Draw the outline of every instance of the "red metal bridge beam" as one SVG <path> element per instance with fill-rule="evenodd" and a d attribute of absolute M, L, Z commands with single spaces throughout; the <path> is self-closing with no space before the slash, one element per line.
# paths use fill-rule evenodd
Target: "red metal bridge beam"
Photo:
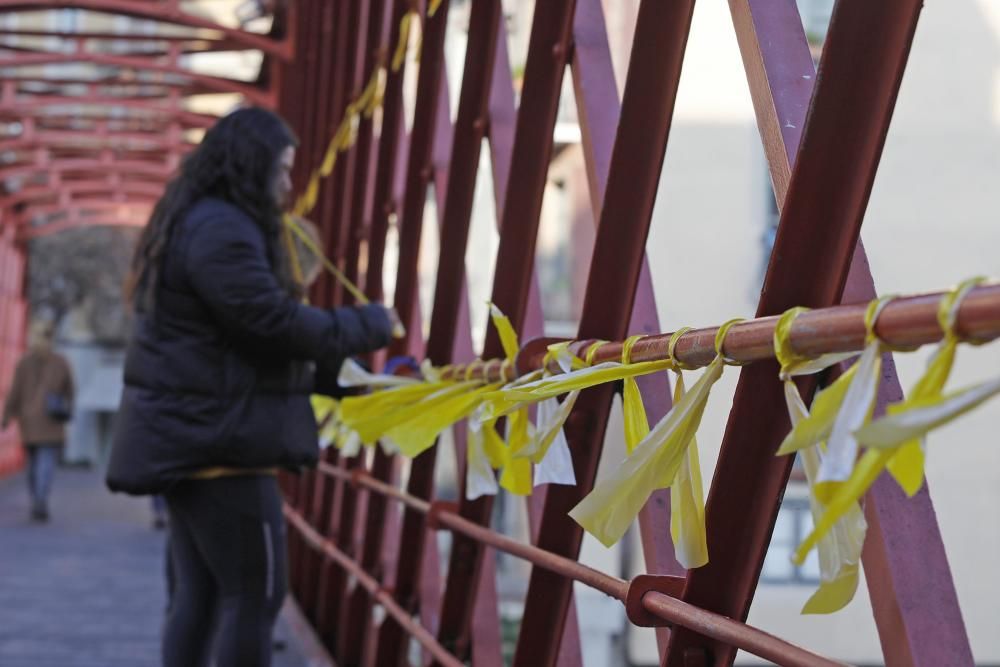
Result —
<path fill-rule="evenodd" d="M 219 118 L 215 115 L 188 111 L 180 106 L 180 101 L 167 97 L 135 97 L 100 95 L 65 96 L 60 95 L 24 94 L 15 97 L 12 90 L 5 86 L 4 94 L 0 100 L 0 112 L 18 112 L 26 114 L 44 113 L 44 106 L 103 106 L 124 109 L 171 114 L 181 119 L 191 119 L 192 124 L 210 126 Z M 11 94 L 6 94 L 9 89 Z"/>
<path fill-rule="evenodd" d="M 350 21 L 350 5 L 344 2 L 333 3 L 316 2 L 310 5 L 311 15 L 304 19 L 302 35 L 302 69 L 295 74 L 302 79 L 299 102 L 303 136 L 308 138 L 304 147 L 302 180 L 304 184 L 321 161 L 347 104 L 349 69 L 353 67 L 347 44 L 348 34 L 361 28 Z M 337 565 L 327 560 L 317 561 L 306 552 L 306 559 L 299 567 L 303 588 L 303 599 L 322 637 L 332 651 L 334 644 L 334 616 L 328 608 L 339 601 L 331 592 L 337 573 Z M 305 503 L 312 505 L 312 519 L 321 531 L 335 539 L 340 539 L 345 490 L 342 485 L 323 479 L 311 471 L 299 480 Z M 325 239 L 335 237 L 337 228 L 343 221 L 333 215 L 329 197 L 334 186 L 335 177 L 322 181 L 320 195 L 312 215 L 320 224 Z M 314 288 L 317 302 L 333 306 L 329 276 L 324 275 Z M 344 459 L 332 447 L 323 458 L 332 465 L 344 465 Z"/>
<path fill-rule="evenodd" d="M 645 0 L 640 6 L 621 112 L 580 323 L 580 338 L 619 339 L 626 333 L 645 252 L 645 243 L 658 184 L 694 2 L 661 3 L 654 0 Z M 554 487 L 549 490 L 539 532 L 539 547 L 574 559 L 578 555 L 583 531 L 566 514 L 593 486 L 614 388 L 607 386 L 583 393 L 564 429 L 573 454 L 577 487 Z M 571 581 L 537 567 L 532 570 L 514 665 L 555 665 L 572 589 Z"/>
<path fill-rule="evenodd" d="M 920 7 L 918 0 L 906 0 L 890 5 L 873 5 L 855 0 L 837 3 L 822 57 L 819 76 L 802 141 L 802 159 L 796 159 L 757 315 L 777 314 L 794 305 L 823 307 L 840 301 L 908 55 Z M 683 600 L 737 619 L 746 618 L 792 461 L 772 456 L 788 427 L 773 363 L 761 363 L 742 371 L 708 500 L 706 521 L 711 562 L 689 575 Z M 690 656 L 699 656 L 718 665 L 732 664 L 736 649 L 685 630 L 673 634 L 663 664 L 680 664 Z M 803 387 L 810 395 L 816 386 L 815 379 Z"/>
<path fill-rule="evenodd" d="M 9 390 L 16 364 L 23 347 L 25 311 L 26 307 L 23 298 L 23 287 L 25 260 L 22 244 L 16 243 L 14 227 L 0 219 L 0 394 L 6 394 Z M 0 434 L 0 475 L 15 471 L 21 464 L 23 459 L 14 428 Z"/>
<path fill-rule="evenodd" d="M 276 88 L 276 106 L 278 111 L 295 131 L 301 144 L 303 140 L 300 119 L 302 107 L 298 92 L 305 84 L 301 76 L 301 71 L 290 63 L 284 63 L 277 59 L 269 59 L 268 67 L 261 70 L 261 77 L 267 79 L 272 87 Z M 286 14 L 275 19 L 279 29 L 285 29 L 289 34 L 292 50 L 292 62 L 301 62 L 303 55 L 302 23 L 308 20 L 306 12 L 298 7 L 310 1 L 304 0 L 300 3 L 293 3 L 296 8 L 295 17 Z M 288 533 L 289 590 L 297 599 L 301 600 L 300 574 L 294 566 L 304 546 L 302 536 L 293 531 Z M 296 476 L 289 474 L 281 477 L 283 492 L 287 502 L 302 512 L 301 497 L 301 475 Z M 300 174 L 306 167 L 297 152 L 296 158 L 292 171 L 292 180 L 301 190 L 302 186 Z M 307 618 L 309 614 L 307 609 L 302 609 Z"/>
<path fill-rule="evenodd" d="M 334 93 L 344 76 L 339 71 L 335 76 L 335 34 L 337 29 L 348 30 L 349 26 L 339 26 L 335 18 L 341 6 L 335 2 L 320 2 L 310 5 L 312 14 L 306 20 L 302 37 L 304 58 L 296 75 L 303 80 L 304 88 L 299 104 L 304 137 L 308 137 L 308 144 L 303 143 L 301 159 L 305 175 L 322 162 L 331 138 L 340 119 L 341 108 L 334 107 Z M 321 475 L 310 474 L 300 479 L 307 503 L 311 496 L 310 521 L 325 535 L 333 536 L 340 518 L 335 513 L 344 494 L 337 484 Z M 322 597 L 329 595 L 330 578 L 334 564 L 306 551 L 304 560 L 298 564 L 299 576 L 303 583 L 302 603 L 316 622 L 320 619 L 322 609 L 324 635 L 329 635 L 330 621 L 326 620 L 325 602 Z M 310 217 L 321 224 L 321 229 L 330 222 L 327 196 L 332 186 L 329 178 L 321 184 L 319 201 Z M 332 465 L 341 464 L 341 457 L 333 447 L 324 452 L 323 459 Z M 318 283 L 314 290 L 320 299 L 327 299 Z M 316 82 L 311 87 L 305 82 Z"/>
<path fill-rule="evenodd" d="M 510 172 L 517 119 L 517 112 L 508 45 L 506 26 L 502 21 L 498 28 L 488 115 L 488 134 L 492 172 L 495 214 L 498 233 L 503 219 L 503 209 L 510 181 Z M 490 551 L 484 551 L 474 592 L 475 598 L 471 629 L 471 659 L 478 665 L 502 665 L 499 608 L 497 596 L 496 555 Z M 526 340 L 544 335 L 544 319 L 540 299 L 536 273 L 530 288 L 524 324 L 519 333 L 521 338 Z M 578 630 L 575 625 L 568 629 L 563 645 L 566 650 L 560 652 L 561 667 L 574 667 L 580 663 Z M 532 538 L 537 534 L 537 518 L 548 486 L 540 486 L 526 500 L 529 528 Z M 466 432 L 462 429 L 460 438 L 456 438 L 456 445 L 459 449 L 458 466 L 460 473 L 460 495 L 464 497 Z M 467 342 L 469 352 L 462 357 L 462 340 L 456 346 L 454 364 L 475 357 L 470 338 Z M 477 520 L 484 524 L 489 522 L 490 512 L 480 508 Z M 471 323 L 460 319 L 459 330 L 468 330 Z M 456 573 L 459 582 L 465 576 L 461 568 Z M 494 274 L 494 285 L 498 278 Z M 459 584 L 451 583 L 457 589 Z"/>
<path fill-rule="evenodd" d="M 18 45 L 3 37 L 14 37 L 31 36 L 29 32 L 36 32 L 38 37 L 62 40 L 75 43 L 77 51 L 82 52 L 87 51 L 87 42 L 102 40 L 118 40 L 114 37 L 99 37 L 95 38 L 91 35 L 68 32 L 58 33 L 47 33 L 40 31 L 19 32 L 15 30 L 0 31 L 0 50 L 18 53 L 44 54 L 62 52 L 48 48 Z M 176 38 L 168 41 L 171 46 L 176 45 L 176 52 L 184 56 L 195 54 L 239 51 L 248 49 L 235 41 L 188 38 L 184 40 Z M 134 48 L 130 50 L 116 49 L 115 54 L 126 56 L 160 58 L 173 55 L 175 51 L 161 48 L 151 49 Z M 137 44 L 144 44 L 154 43 L 159 39 L 155 36 L 142 35 L 142 42 L 133 39 Z"/>
<path fill-rule="evenodd" d="M 377 52 L 384 49 L 384 16 L 387 0 L 376 0 L 363 9 L 353 30 L 358 33 L 353 74 L 355 86 L 350 96 L 355 100 L 367 81 L 366 77 L 372 70 Z M 345 187 L 345 195 L 352 193 L 355 198 L 347 197 L 344 202 L 345 212 L 340 218 L 341 238 L 353 238 L 360 233 L 364 218 L 351 212 L 363 210 L 366 184 L 368 174 L 367 151 L 371 148 L 372 126 L 369 119 L 364 126 L 359 126 L 355 152 L 359 156 L 364 152 L 365 164 L 363 168 L 357 162 L 353 165 L 346 161 L 338 166 L 342 176 L 355 181 L 349 188 Z M 346 605 L 347 573 L 343 568 L 333 567 L 327 574 L 327 585 L 323 590 L 323 629 L 329 639 L 329 645 L 339 661 L 343 662 L 344 651 L 350 640 L 341 633 L 339 624 L 342 611 Z M 341 484 L 338 504 L 331 511 L 336 513 L 336 525 L 335 541 L 344 552 L 354 557 L 357 551 L 356 541 L 359 493 L 353 487 Z M 351 471 L 362 465 L 368 452 L 362 451 L 359 455 L 341 460 L 345 469 Z M 347 252 L 346 264 L 356 263 L 352 256 L 358 249 L 349 243 L 342 248 Z M 350 303 L 354 300 L 345 292 L 334 297 L 335 303 Z M 347 272 L 349 279 L 356 283 L 356 277 Z"/>
<path fill-rule="evenodd" d="M 0 209 L 7 209 L 22 204 L 29 204 L 36 201 L 45 201 L 65 196 L 72 197 L 78 195 L 96 195 L 111 199 L 116 195 L 122 195 L 126 197 L 141 196 L 157 199 L 162 195 L 163 189 L 160 184 L 136 182 L 127 182 L 111 183 L 110 179 L 96 180 L 88 181 L 70 181 L 62 185 L 59 189 L 54 191 L 51 187 L 32 187 L 24 188 L 12 194 L 0 195 Z"/>
<path fill-rule="evenodd" d="M 601 2 L 597 0 L 578 0 L 572 70 L 577 99 L 577 106 L 595 222 L 600 220 L 602 206 L 620 113 L 620 108 Z M 650 573 L 683 576 L 685 570 L 676 560 L 670 532 L 670 490 L 662 489 L 654 492 L 639 515 L 639 529 L 646 571 Z M 644 255 L 628 329 L 630 334 L 652 334 L 661 329 L 648 259 Z M 640 377 L 637 381 L 650 423 L 657 423 L 672 406 L 669 374 L 659 373 Z M 657 642 L 661 652 L 665 648 L 670 629 L 656 628 Z"/>
<path fill-rule="evenodd" d="M 359 285 L 359 268 L 363 245 L 362 241 L 367 241 L 373 219 L 368 204 L 368 195 L 372 191 L 373 169 L 377 169 L 378 152 L 374 132 L 374 114 L 370 116 L 362 114 L 359 124 L 354 156 L 352 194 L 347 202 L 349 209 L 347 214 L 351 230 L 346 243 L 345 275 Z M 388 42 L 389 37 L 384 29 L 392 17 L 392 0 L 379 0 L 370 4 L 368 26 L 368 38 L 362 62 L 360 86 L 364 87 L 380 66 L 389 66 L 390 50 L 397 45 Z M 342 299 L 354 301 L 344 289 Z"/>
<path fill-rule="evenodd" d="M 181 121 L 193 127 L 210 128 L 219 118 L 209 114 L 203 114 L 165 105 L 158 105 L 147 101 L 134 99 L 98 97 L 93 98 L 83 97 L 46 97 L 39 96 L 33 99 L 19 99 L 15 101 L 0 101 L 0 113 L 10 113 L 38 118 L 48 117 L 48 106 L 93 106 L 109 112 L 113 108 L 134 109 L 149 113 L 149 116 L 133 116 L 137 118 L 158 117 Z M 110 114 L 101 114 L 101 118 L 110 118 Z M 87 117 L 93 118 L 97 114 L 92 114 Z"/>
<path fill-rule="evenodd" d="M 339 194 L 333 214 L 340 220 L 336 251 L 332 259 L 354 283 L 357 277 L 349 274 L 350 255 L 352 248 L 351 241 L 355 231 L 354 226 L 357 220 L 352 213 L 355 205 L 355 182 L 357 174 L 357 165 L 360 155 L 360 121 L 358 127 L 358 135 L 354 143 L 340 158 L 341 166 L 334 174 Z M 348 90 L 349 99 L 354 100 L 359 98 L 367 82 L 368 73 L 365 69 L 366 57 L 368 51 L 366 34 L 371 8 L 374 3 L 362 1 L 352 7 L 352 12 L 356 12 L 357 20 L 352 20 L 350 24 L 356 26 L 349 36 L 349 48 L 352 53 L 352 67 L 349 71 Z M 339 282 L 332 285 L 334 303 L 349 303 L 354 300 Z M 363 208 L 364 198 L 363 193 L 356 205 Z"/>
<path fill-rule="evenodd" d="M 502 208 L 497 213 L 501 233 L 495 272 L 493 300 L 510 318 L 516 331 L 524 332 L 534 274 L 534 250 L 544 188 L 547 177 L 562 78 L 570 48 L 571 24 L 575 2 L 536 3 L 526 63 L 524 84 L 510 156 L 509 182 L 497 184 L 506 190 Z M 457 535 L 452 547 L 439 636 L 446 646 L 452 646 L 458 655 L 467 655 L 470 647 L 469 629 L 482 576 L 483 556 L 482 544 Z M 491 70 L 482 69 L 484 79 L 470 104 L 471 119 L 480 123 L 472 129 L 485 130 L 489 88 L 502 86 L 501 94 L 507 95 L 509 68 L 502 72 L 494 70 L 492 83 L 487 76 Z M 471 502 L 464 498 L 464 478 L 459 509 L 461 515 L 481 525 L 488 522 L 493 502 L 489 496 Z M 493 58 L 500 7 L 495 3 L 483 7 L 484 16 L 491 20 L 491 42 L 476 56 Z M 463 240 L 467 237 L 475 177 L 472 170 L 472 180 L 462 187 L 469 211 L 464 213 Z M 442 261 L 438 275 L 438 295 L 435 300 L 436 312 L 441 289 L 448 289 L 447 280 L 457 268 Z M 499 356 L 503 351 L 492 329 L 487 334 L 483 352 L 484 358 Z M 482 135 L 471 134 L 473 156 L 477 164 Z M 453 169 L 449 180 L 463 177 L 467 169 Z M 465 135 L 456 125 L 456 150 Z M 502 144 L 508 133 L 494 137 L 501 143 L 500 158 L 504 155 Z M 454 327 L 454 322 L 445 320 L 442 327 Z M 450 238 L 448 228 L 443 226 L 442 236 Z M 467 50 L 467 69 L 472 61 Z M 464 276 L 464 253 L 460 270 Z M 450 215 L 450 207 L 446 206 L 445 216 Z M 465 100 L 464 89 L 459 114 Z"/>
<path fill-rule="evenodd" d="M 350 0 L 347 10 L 348 14 L 347 56 L 339 83 L 344 96 L 344 106 L 335 110 L 337 117 L 331 121 L 340 122 L 347 104 L 358 98 L 364 85 L 364 69 L 371 33 L 368 27 L 372 4 Z M 326 215 L 336 224 L 333 236 L 336 246 L 332 259 L 343 270 L 348 249 L 345 242 L 353 231 L 353 221 L 350 216 L 355 146 L 341 155 L 332 177 L 335 195 L 332 207 Z M 345 639 L 337 634 L 337 625 L 342 607 L 347 573 L 341 568 L 334 565 L 325 569 L 318 616 L 318 622 L 324 639 L 333 654 L 339 655 Z M 331 509 L 331 532 L 340 548 L 353 555 L 353 547 L 357 509 L 355 489 L 339 483 L 334 490 L 334 503 Z M 331 282 L 325 296 L 328 303 L 340 305 L 347 302 L 339 284 Z M 364 454 L 349 458 L 339 457 L 339 465 L 349 472 L 357 467 Z"/>
<path fill-rule="evenodd" d="M 343 0 L 338 4 L 335 22 L 336 34 L 334 48 L 331 107 L 331 115 L 328 120 L 329 126 L 327 133 L 331 138 L 342 120 L 347 106 L 351 100 L 354 54 L 351 48 L 351 34 L 358 29 L 351 20 L 354 0 Z M 342 153 L 338 158 L 338 168 L 321 194 L 319 206 L 325 221 L 323 228 L 324 234 L 324 248 L 328 256 L 336 263 L 337 259 L 340 226 L 344 223 L 340 214 L 343 191 L 341 172 L 344 168 L 344 157 Z M 332 303 L 335 294 L 336 286 L 329 276 L 325 276 L 317 289 L 317 296 L 324 302 Z"/>
<path fill-rule="evenodd" d="M 320 161 L 340 120 L 347 102 L 346 78 L 350 62 L 347 50 L 347 36 L 354 27 L 349 23 L 349 3 L 345 1 L 331 3 L 311 2 L 308 6 L 309 13 L 301 17 L 298 61 L 300 66 L 293 71 L 297 86 L 292 105 L 296 112 L 303 139 L 303 157 L 298 178 L 303 189 Z M 308 558 L 298 566 L 302 592 L 300 597 L 324 641 L 329 642 L 332 626 L 327 609 L 329 585 L 335 565 L 326 559 L 317 564 Z M 317 476 L 311 471 L 298 479 L 301 502 L 306 507 L 312 506 L 313 518 L 325 534 L 335 536 L 339 523 L 339 509 L 343 491 L 340 485 L 331 482 L 317 483 Z M 329 252 L 330 239 L 336 234 L 337 219 L 332 219 L 330 200 L 334 179 L 326 179 L 321 185 L 316 209 L 311 214 L 320 225 L 324 248 Z M 323 275 L 312 290 L 316 302 L 332 306 L 329 290 L 331 277 Z M 324 452 L 324 460 L 333 465 L 343 464 L 338 451 L 332 448 Z M 311 85 L 319 76 L 319 86 Z"/>
<path fill-rule="evenodd" d="M 103 87 L 155 87 L 167 90 L 180 90 L 181 94 L 185 96 L 205 94 L 211 94 L 217 91 L 209 87 L 190 81 L 144 79 L 130 78 L 118 75 L 90 78 L 62 76 L 43 77 L 26 75 L 14 76 L 4 76 L 4 81 L 12 83 L 18 91 L 24 90 L 25 85 L 42 84 L 50 86 L 64 86 L 85 85 L 98 88 Z"/>
<path fill-rule="evenodd" d="M 440 225 L 440 249 L 433 310 L 426 354 L 434 363 L 450 364 L 457 341 L 458 321 L 465 302 L 464 282 L 469 216 L 481 141 L 486 129 L 484 114 L 500 5 L 490 0 L 476 0 L 471 7 L 469 43 L 477 46 L 466 50 L 466 59 Z M 431 161 L 433 147 L 439 133 L 436 127 L 440 117 L 440 82 L 444 72 L 443 58 L 434 63 L 434 79 L 428 79 L 425 100 L 417 105 L 417 111 L 421 113 L 420 136 L 414 127 L 400 236 L 400 268 L 397 278 L 397 308 L 409 318 L 416 312 L 416 281 L 408 282 L 407 276 L 416 276 L 418 249 L 422 232 L 422 211 L 428 183 L 433 176 Z M 422 595 L 416 581 L 424 570 L 426 550 L 424 518 L 408 508 L 404 513 L 399 553 L 409 555 L 398 559 L 394 582 L 395 596 L 406 609 L 417 610 Z M 398 663 L 406 649 L 401 626 L 392 622 L 383 622 L 379 629 L 375 665 Z M 416 497 L 431 498 L 436 452 L 433 448 L 416 458 L 411 466 L 407 491 Z M 443 15 L 435 32 L 435 47 L 442 48 L 448 15 Z M 451 283 L 443 286 L 441 278 L 447 274 Z M 422 615 L 428 615 L 431 610 L 420 608 Z M 420 333 L 410 330 L 411 340 Z"/>
<path fill-rule="evenodd" d="M 177 0 L 164 3 L 152 3 L 133 0 L 0 0 L 0 13 L 20 11 L 34 11 L 50 9 L 81 9 L 98 12 L 142 18 L 194 28 L 212 30 L 241 45 L 245 48 L 258 49 L 271 56 L 289 61 L 291 54 L 286 41 L 276 41 L 265 35 L 228 27 L 182 11 Z"/>
<path fill-rule="evenodd" d="M 255 85 L 221 77 L 199 74 L 175 65 L 159 63 L 146 58 L 94 53 L 84 54 L 17 54 L 12 58 L 0 61 L 0 66 L 5 72 L 14 67 L 34 67 L 85 62 L 92 64 L 112 66 L 128 69 L 155 72 L 185 77 L 216 92 L 234 93 L 242 95 L 253 103 L 269 107 L 274 103 L 273 91 L 263 89 Z M 44 76 L 39 78 L 44 82 Z"/>
<path fill-rule="evenodd" d="M 365 276 L 365 294 L 374 301 L 380 301 L 384 298 L 383 281 L 384 252 L 390 218 L 396 214 L 398 208 L 393 190 L 394 181 L 399 173 L 405 171 L 406 184 L 417 182 L 411 173 L 411 167 L 402 168 L 403 147 L 399 137 L 404 130 L 402 86 L 406 63 L 397 71 L 387 70 L 383 104 L 381 129 L 378 145 L 377 165 L 368 220 L 370 225 L 369 239 L 368 266 Z M 443 56 L 443 37 L 448 11 L 447 0 L 440 9 L 441 17 L 425 18 L 424 31 L 417 88 L 417 102 L 414 113 L 413 132 L 410 141 L 410 155 L 424 155 L 425 147 L 433 144 L 433 128 L 423 116 L 425 107 L 436 108 L 437 97 L 428 97 L 429 92 L 438 88 L 440 84 L 439 64 Z M 390 27 L 386 53 L 386 66 L 392 55 L 387 49 L 394 48 L 399 38 L 399 25 L 408 7 L 407 3 L 398 0 L 394 4 L 389 19 Z M 397 302 L 396 306 L 405 322 L 409 321 L 402 313 Z M 423 194 L 418 205 L 422 216 Z M 424 169 L 422 164 L 412 169 Z M 406 217 L 408 213 L 404 212 L 398 218 Z M 424 136 L 425 127 L 428 134 Z"/>
<path fill-rule="evenodd" d="M 442 632 L 457 636 L 455 643 L 459 647 L 471 645 L 471 658 L 476 664 L 499 661 L 499 638 L 495 634 L 499 624 L 496 594 L 495 555 L 488 551 L 476 551 L 478 547 L 459 535 L 457 544 L 459 552 L 469 553 L 473 558 L 469 560 L 459 559 L 453 551 L 445 597 L 452 596 L 449 624 L 442 626 Z M 498 232 L 503 222 L 503 212 L 508 189 L 517 117 L 505 27 L 501 22 L 498 29 L 487 122 Z M 490 497 L 468 502 L 464 497 L 465 466 L 464 433 L 463 429 L 456 440 L 460 478 L 460 513 L 482 525 L 489 523 L 494 500 Z M 544 322 L 536 276 L 532 276 L 525 319 L 519 333 L 523 340 L 543 335 Z M 578 630 L 574 618 L 564 637 L 559 664 L 568 667 L 581 662 Z M 529 529 L 533 540 L 537 534 L 538 519 L 548 486 L 540 486 L 526 499 Z M 454 362 L 458 363 L 473 356 L 471 352 L 463 357 L 456 345 Z M 472 619 L 465 618 L 459 610 L 473 604 Z M 494 274 L 494 285 L 504 278 L 498 273 Z M 468 323 L 460 320 L 460 328 L 468 327 Z"/>
<path fill-rule="evenodd" d="M 862 560 L 884 654 L 896 664 L 936 664 L 943 644 L 949 656 L 969 655 L 968 641 L 926 483 L 919 495 L 906 501 L 898 487 L 884 476 L 871 488 L 864 507 L 871 527 Z M 778 206 L 782 208 L 815 80 L 815 70 L 795 3 L 766 3 L 731 0 L 730 4 L 770 167 Z M 850 267 L 842 303 L 868 301 L 877 295 L 860 240 Z M 882 410 L 885 403 L 903 396 L 891 357 L 885 357 L 877 410 Z M 926 585 L 905 585 L 918 580 Z"/>
<path fill-rule="evenodd" d="M 405 185 L 400 218 L 399 262 L 394 303 L 407 327 L 409 337 L 393 343 L 391 354 L 410 353 L 409 340 L 419 336 L 415 303 L 419 245 L 427 188 L 433 176 L 431 165 L 432 152 L 437 139 L 437 120 L 441 106 L 444 40 L 448 21 L 449 1 L 445 0 L 432 18 L 425 16 L 412 131 L 405 168 Z M 383 295 L 382 270 L 389 219 L 396 209 L 392 184 L 401 164 L 400 132 L 403 124 L 402 69 L 397 73 L 390 72 L 387 79 L 377 166 L 370 212 L 371 225 L 368 269 L 365 284 L 366 294 L 375 301 Z M 382 497 L 368 492 L 365 530 L 362 539 L 360 564 L 364 571 L 383 579 L 382 548 L 385 536 L 386 500 Z M 351 664 L 360 661 L 369 635 L 370 597 L 356 587 L 345 606 L 340 625 L 345 637 L 353 639 L 345 645 L 344 663 Z M 395 465 L 392 458 L 376 447 L 370 472 L 375 479 L 389 482 Z M 398 42 L 399 22 L 407 8 L 405 3 L 397 2 L 391 16 L 389 46 Z"/>
<path fill-rule="evenodd" d="M 39 149 L 49 151 L 78 151 L 93 154 L 107 149 L 120 154 L 126 151 L 137 154 L 148 153 L 162 156 L 164 152 L 187 153 L 196 146 L 194 144 L 167 139 L 148 138 L 144 140 L 122 139 L 108 141 L 89 133 L 80 132 L 75 136 L 60 138 L 54 137 L 6 141 L 0 141 L 0 151 L 33 152 Z"/>
<path fill-rule="evenodd" d="M 495 66 L 498 47 L 502 8 L 499 0 L 474 0 L 470 9 L 469 32 L 456 119 L 444 209 L 442 213 L 441 238 L 460 243 L 463 249 L 467 243 L 482 143 L 488 129 L 492 87 L 507 84 L 500 77 L 509 78 L 509 68 L 499 72 Z M 476 562 L 468 540 L 456 537 L 451 548 L 447 578 L 442 599 L 438 638 L 444 646 L 460 657 L 468 657 L 471 649 L 469 630 L 473 619 L 480 563 Z M 451 316 L 451 323 L 445 317 L 437 302 L 449 287 L 442 284 L 446 278 L 454 281 L 454 288 L 446 298 L 456 303 L 465 278 L 464 251 L 460 257 L 442 257 L 438 268 L 435 298 L 436 332 L 432 330 L 432 337 L 444 335 L 457 330 L 457 309 Z M 465 498 L 464 474 L 459 483 L 461 513 L 470 517 L 470 503 Z M 457 241 L 452 236 L 457 233 L 461 235 Z M 456 270 L 458 274 L 454 276 L 447 272 Z"/>
<path fill-rule="evenodd" d="M 49 164 L 19 165 L 0 168 L 0 176 L 7 178 L 22 176 L 31 177 L 41 175 L 57 173 L 74 173 L 78 172 L 96 175 L 108 171 L 113 171 L 124 174 L 142 175 L 165 180 L 170 176 L 171 172 L 169 168 L 148 162 L 131 160 L 127 161 L 109 161 L 77 159 L 70 160 L 52 160 Z"/>

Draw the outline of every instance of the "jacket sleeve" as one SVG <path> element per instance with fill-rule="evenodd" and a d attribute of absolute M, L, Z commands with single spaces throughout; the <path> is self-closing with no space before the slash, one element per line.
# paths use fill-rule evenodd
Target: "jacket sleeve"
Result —
<path fill-rule="evenodd" d="M 355 393 L 348 389 L 340 387 L 337 381 L 341 367 L 345 359 L 360 354 L 377 350 L 387 345 L 391 338 L 391 323 L 384 307 L 376 304 L 362 306 L 335 308 L 330 312 L 338 322 L 336 348 L 316 367 L 314 392 L 338 398 Z"/>
<path fill-rule="evenodd" d="M 361 306 L 352 306 L 335 308 L 329 311 L 337 323 L 337 348 L 339 356 L 348 357 L 377 350 L 389 344 L 391 337 L 391 323 L 386 309 L 377 303 Z"/>
<path fill-rule="evenodd" d="M 334 322 L 327 312 L 298 303 L 278 282 L 267 258 L 263 234 L 250 219 L 235 214 L 231 216 L 219 215 L 190 224 L 184 257 L 184 268 L 191 286 L 213 314 L 220 326 L 236 337 L 278 348 L 291 358 L 320 359 L 333 332 Z"/>
<path fill-rule="evenodd" d="M 237 216 L 230 218 L 218 216 L 203 220 L 191 227 L 184 260 L 185 271 L 192 288 L 211 310 L 219 324 L 235 336 L 272 346 L 291 358 L 310 359 L 319 361 L 341 359 L 345 356 L 379 348 L 387 342 L 388 318 L 383 308 L 377 305 L 328 311 L 299 303 L 278 283 L 267 258 L 263 234 L 251 220 Z"/>

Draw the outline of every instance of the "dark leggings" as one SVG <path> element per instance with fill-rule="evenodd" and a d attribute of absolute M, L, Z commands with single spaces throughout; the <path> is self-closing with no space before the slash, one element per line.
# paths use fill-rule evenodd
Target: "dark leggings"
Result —
<path fill-rule="evenodd" d="M 271 664 L 272 630 L 287 587 L 285 532 L 279 488 L 275 477 L 268 475 L 247 475 L 181 482 L 165 495 L 169 509 L 170 531 L 170 553 L 174 582 L 164 635 L 162 652 L 164 667 L 200 667 L 212 664 L 216 667 L 267 667 Z"/>

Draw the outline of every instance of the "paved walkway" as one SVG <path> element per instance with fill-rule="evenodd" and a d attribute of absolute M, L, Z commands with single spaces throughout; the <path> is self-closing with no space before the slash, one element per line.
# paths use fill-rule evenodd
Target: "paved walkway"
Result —
<path fill-rule="evenodd" d="M 4 667 L 159 667 L 159 634 L 165 605 L 164 574 L 164 533 L 152 529 L 149 499 L 109 494 L 96 472 L 59 468 L 49 508 L 52 516 L 48 524 L 35 524 L 28 521 L 28 502 L 24 474 L 0 480 L 0 664 Z M 280 648 L 275 654 L 274 667 L 299 667 L 323 664 L 296 624 L 294 633 L 285 613 L 275 634 Z"/>

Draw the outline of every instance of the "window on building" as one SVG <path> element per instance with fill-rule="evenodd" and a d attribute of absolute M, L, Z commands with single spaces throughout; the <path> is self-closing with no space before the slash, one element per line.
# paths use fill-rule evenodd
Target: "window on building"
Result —
<path fill-rule="evenodd" d="M 786 497 L 781 505 L 761 573 L 761 582 L 769 584 L 817 584 L 820 578 L 819 559 L 814 549 L 802 566 L 794 565 L 791 558 L 796 548 L 812 529 L 813 525 L 812 516 L 807 497 Z"/>

